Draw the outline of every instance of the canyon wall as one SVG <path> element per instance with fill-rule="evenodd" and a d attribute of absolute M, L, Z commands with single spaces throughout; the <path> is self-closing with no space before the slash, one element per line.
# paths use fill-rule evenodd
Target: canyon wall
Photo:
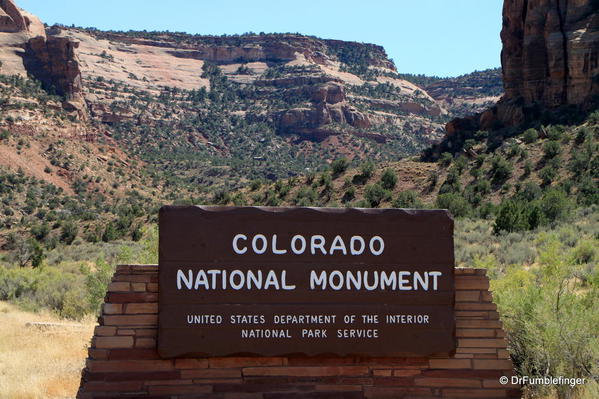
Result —
<path fill-rule="evenodd" d="M 592 0 L 505 0 L 503 8 L 503 27 L 501 33 L 503 48 L 501 55 L 506 99 L 522 98 L 525 104 L 539 103 L 548 107 L 554 107 L 567 104 L 582 104 L 599 94 L 599 2 Z"/>
<path fill-rule="evenodd" d="M 568 105 L 574 105 L 588 111 L 596 107 L 599 101 L 599 0 L 504 0 L 501 38 L 503 45 L 501 54 L 503 81 L 505 94 L 495 106 L 479 114 L 450 121 L 446 126 L 447 135 L 451 136 L 460 131 L 489 130 L 501 125 L 516 126 L 531 120 L 538 119 L 540 110 L 549 110 Z"/>

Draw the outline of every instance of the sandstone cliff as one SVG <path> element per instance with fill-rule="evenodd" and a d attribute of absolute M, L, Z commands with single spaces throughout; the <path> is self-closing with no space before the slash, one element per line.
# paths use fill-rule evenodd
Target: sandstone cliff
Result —
<path fill-rule="evenodd" d="M 599 2 L 592 0 L 505 0 L 503 10 L 503 28 L 501 34 L 503 44 L 502 61 L 506 100 L 522 98 L 525 104 L 539 103 L 549 107 L 554 107 L 567 104 L 583 104 L 599 93 Z"/>
<path fill-rule="evenodd" d="M 16 74 L 23 76 L 31 75 L 40 80 L 43 84 L 65 98 L 64 106 L 67 111 L 76 111 L 82 117 L 86 115 L 85 104 L 82 94 L 81 74 L 76 50 L 78 43 L 62 37 L 56 37 L 50 34 L 46 34 L 43 23 L 36 17 L 18 8 L 12 0 L 0 0 L 0 58 L 2 62 L 1 73 L 9 75 Z"/>
<path fill-rule="evenodd" d="M 500 125 L 516 126 L 538 117 L 538 112 L 569 105 L 577 106 L 584 110 L 590 110 L 599 104 L 599 3 L 595 0 L 505 0 L 503 8 L 503 25 L 501 33 L 503 48 L 501 53 L 503 80 L 505 93 L 497 105 L 484 112 L 468 117 L 454 119 L 446 125 L 447 134 L 452 135 L 461 130 L 487 130 Z"/>

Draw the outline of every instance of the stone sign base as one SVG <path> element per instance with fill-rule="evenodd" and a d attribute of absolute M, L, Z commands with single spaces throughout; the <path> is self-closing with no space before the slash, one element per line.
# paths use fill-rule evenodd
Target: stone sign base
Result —
<path fill-rule="evenodd" d="M 520 386 L 500 383 L 500 377 L 513 375 L 513 366 L 506 348 L 505 334 L 490 293 L 488 280 L 483 269 L 456 269 L 455 278 L 456 292 L 455 305 L 458 343 L 456 353 L 450 356 L 416 357 L 335 357 L 331 356 L 231 357 L 161 359 L 156 351 L 158 284 L 158 265 L 123 265 L 118 267 L 109 287 L 82 376 L 77 399 L 122 398 L 170 399 L 176 398 L 255 399 L 299 398 L 318 399 L 391 398 L 397 399 L 468 398 L 520 398 Z"/>

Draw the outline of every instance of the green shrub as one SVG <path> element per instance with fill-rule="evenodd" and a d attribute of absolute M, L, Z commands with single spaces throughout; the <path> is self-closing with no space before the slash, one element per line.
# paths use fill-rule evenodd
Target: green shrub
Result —
<path fill-rule="evenodd" d="M 597 370 L 598 354 L 596 350 L 597 338 L 597 325 L 599 325 L 599 309 L 596 305 L 596 299 L 599 295 L 599 279 L 596 273 L 585 281 L 578 279 L 579 269 L 569 262 L 570 254 L 564 246 L 554 237 L 550 236 L 544 243 L 537 258 L 538 268 L 532 269 L 524 269 L 518 265 L 508 269 L 507 273 L 493 282 L 491 287 L 508 336 L 510 350 L 516 373 L 521 376 L 542 377 L 567 376 L 571 378 L 585 378 L 590 382 Z M 574 387 L 567 385 L 525 385 L 526 397 L 553 397 L 564 398 L 579 397 L 592 382 L 584 386 Z"/>
<path fill-rule="evenodd" d="M 470 205 L 467 200 L 458 193 L 447 193 L 438 195 L 436 202 L 436 206 L 441 209 L 448 209 L 454 217 L 463 217 L 468 215 L 471 209 Z"/>
<path fill-rule="evenodd" d="M 331 163 L 331 169 L 334 175 L 334 176 L 338 176 L 345 172 L 347 169 L 349 165 L 349 161 L 345 158 L 341 158 L 336 160 Z"/>
<path fill-rule="evenodd" d="M 63 224 L 61 229 L 60 236 L 60 240 L 64 243 L 68 245 L 72 244 L 77 236 L 78 232 L 78 228 L 74 221 L 70 220 Z"/>
<path fill-rule="evenodd" d="M 371 207 L 376 207 L 383 201 L 390 199 L 391 195 L 389 191 L 385 189 L 379 184 L 375 183 L 366 187 L 365 192 L 365 198 L 368 202 Z"/>
<path fill-rule="evenodd" d="M 566 219 L 573 208 L 573 204 L 565 192 L 559 189 L 553 188 L 546 191 L 540 202 L 541 209 L 546 219 L 550 222 Z"/>
<path fill-rule="evenodd" d="M 522 138 L 525 143 L 530 143 L 528 144 L 535 142 L 538 138 L 538 133 L 536 129 L 532 128 L 526 130 L 523 134 Z"/>
<path fill-rule="evenodd" d="M 565 130 L 563 126 L 559 125 L 551 125 L 546 127 L 547 136 L 549 140 L 553 140 L 557 141 L 561 139 Z"/>
<path fill-rule="evenodd" d="M 543 149 L 545 158 L 549 159 L 554 158 L 559 155 L 561 151 L 560 147 L 560 143 L 556 141 L 549 141 L 544 144 Z"/>
<path fill-rule="evenodd" d="M 390 169 L 386 169 L 383 173 L 380 180 L 380 183 L 383 188 L 389 190 L 393 190 L 397 184 L 398 178 L 394 170 Z"/>
<path fill-rule="evenodd" d="M 345 192 L 342 198 L 342 201 L 345 203 L 352 201 L 355 197 L 355 193 L 356 191 L 355 187 L 351 186 Z"/>
<path fill-rule="evenodd" d="M 514 200 L 506 200 L 499 206 L 493 228 L 494 233 L 524 231 L 536 228 L 542 223 L 542 213 L 537 203 L 532 203 Z"/>
<path fill-rule="evenodd" d="M 513 170 L 511 163 L 499 155 L 495 155 L 491 160 L 491 169 L 490 171 L 492 180 L 494 184 L 501 184 L 505 182 L 511 175 Z"/>
<path fill-rule="evenodd" d="M 541 179 L 544 186 L 548 186 L 549 185 L 553 182 L 558 175 L 558 169 L 553 165 L 552 164 L 548 164 L 540 170 L 538 174 Z"/>
<path fill-rule="evenodd" d="M 396 208 L 410 208 L 414 209 L 423 208 L 424 204 L 419 200 L 418 195 L 415 191 L 411 190 L 407 190 L 399 193 L 397 198 L 392 202 L 392 206 Z"/>
<path fill-rule="evenodd" d="M 438 161 L 441 166 L 446 167 L 450 165 L 453 159 L 453 157 L 450 153 L 446 152 L 445 152 L 441 154 Z"/>

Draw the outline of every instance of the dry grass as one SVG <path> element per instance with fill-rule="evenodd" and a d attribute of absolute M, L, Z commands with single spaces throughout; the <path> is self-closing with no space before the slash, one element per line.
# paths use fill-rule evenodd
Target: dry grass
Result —
<path fill-rule="evenodd" d="M 93 332 L 94 322 L 91 318 L 78 324 L 62 320 L 48 313 L 35 314 L 21 311 L 9 304 L 0 301 L 0 399 L 43 399 L 74 398 L 79 385 L 81 373 L 87 354 L 87 348 Z M 66 323 L 64 325 L 41 328 L 37 326 L 27 326 L 28 322 Z"/>

